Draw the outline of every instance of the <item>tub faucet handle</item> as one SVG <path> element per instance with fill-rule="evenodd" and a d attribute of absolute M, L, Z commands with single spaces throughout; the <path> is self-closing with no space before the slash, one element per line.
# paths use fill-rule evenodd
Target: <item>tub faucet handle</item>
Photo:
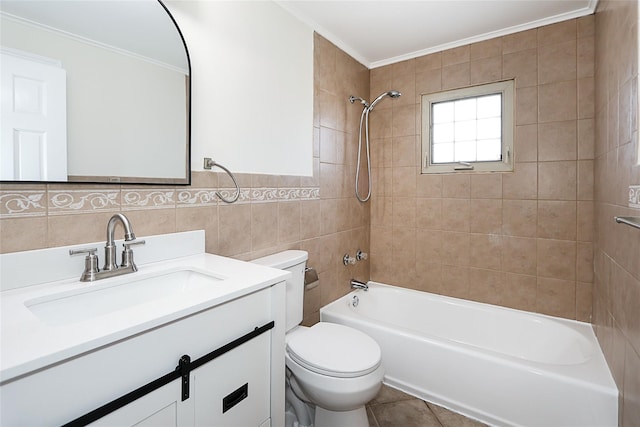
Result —
<path fill-rule="evenodd" d="M 343 264 L 346 266 L 351 265 L 355 265 L 356 263 L 356 258 L 349 256 L 349 254 L 345 254 L 343 257 Z"/>
<path fill-rule="evenodd" d="M 356 254 L 356 258 L 358 261 L 365 260 L 368 258 L 368 254 L 360 250 L 358 250 Z"/>

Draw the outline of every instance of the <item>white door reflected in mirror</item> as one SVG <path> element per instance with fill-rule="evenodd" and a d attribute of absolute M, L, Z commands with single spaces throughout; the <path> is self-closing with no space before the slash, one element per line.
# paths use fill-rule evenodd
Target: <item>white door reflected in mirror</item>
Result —
<path fill-rule="evenodd" d="M 55 181 L 65 181 L 67 177 L 66 82 L 66 71 L 54 60 L 27 54 L 16 50 L 2 49 L 2 106 L 0 150 L 0 179 L 5 180 L 34 181 L 46 180 Z"/>

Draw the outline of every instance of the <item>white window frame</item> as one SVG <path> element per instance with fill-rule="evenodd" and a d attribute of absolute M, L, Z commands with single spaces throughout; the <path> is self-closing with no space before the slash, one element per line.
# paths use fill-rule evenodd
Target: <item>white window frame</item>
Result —
<path fill-rule="evenodd" d="M 432 173 L 477 172 L 504 172 L 513 171 L 515 114 L 514 110 L 515 102 L 514 80 L 507 80 L 498 82 L 428 94 L 423 94 L 421 98 L 422 110 L 422 174 Z M 502 133 L 501 137 L 502 143 L 502 160 L 490 161 L 443 163 L 432 164 L 431 160 L 432 146 L 432 105 L 436 103 L 489 95 L 502 93 Z"/>

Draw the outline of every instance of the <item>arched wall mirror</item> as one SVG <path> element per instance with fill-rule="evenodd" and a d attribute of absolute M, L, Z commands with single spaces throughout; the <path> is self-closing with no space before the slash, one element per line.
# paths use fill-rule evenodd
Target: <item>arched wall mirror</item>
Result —
<path fill-rule="evenodd" d="M 0 42 L 2 46 L 2 120 L 0 162 L 0 181 L 174 184 L 190 184 L 190 62 L 185 42 L 172 16 L 159 0 L 118 1 L 114 0 L 68 1 L 0 0 Z"/>

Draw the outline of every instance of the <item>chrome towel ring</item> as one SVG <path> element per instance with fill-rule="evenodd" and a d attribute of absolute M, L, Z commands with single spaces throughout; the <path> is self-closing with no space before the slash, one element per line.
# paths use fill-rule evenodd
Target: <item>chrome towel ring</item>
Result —
<path fill-rule="evenodd" d="M 226 203 L 230 204 L 235 202 L 238 200 L 240 193 L 240 189 L 235 177 L 231 171 L 222 165 L 216 162 L 210 158 L 204 158 L 204 169 L 209 170 L 216 166 L 220 168 L 226 172 L 232 180 L 236 188 L 236 192 L 233 198 L 229 200 L 222 196 L 220 192 L 216 191 L 215 194 L 219 199 Z"/>

